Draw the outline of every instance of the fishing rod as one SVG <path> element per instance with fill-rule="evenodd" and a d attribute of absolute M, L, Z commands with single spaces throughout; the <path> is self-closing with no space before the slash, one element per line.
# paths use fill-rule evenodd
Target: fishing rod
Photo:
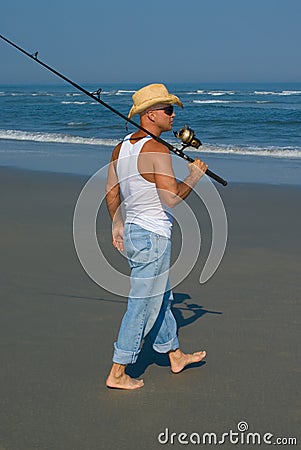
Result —
<path fill-rule="evenodd" d="M 178 156 L 189 162 L 194 162 L 194 159 L 184 153 L 183 149 L 190 146 L 197 148 L 203 144 L 194 136 L 194 131 L 187 126 L 183 127 L 179 132 L 174 132 L 176 137 L 182 140 L 183 144 L 181 150 L 175 147 L 161 138 L 151 133 L 139 124 L 138 124 L 105 102 L 100 98 L 101 92 L 101 88 L 96 91 L 91 93 L 78 84 L 51 67 L 38 58 L 38 51 L 31 54 L 7 38 L 0 34 L 0 38 L 48 70 L 91 98 L 96 101 L 109 110 L 137 128 L 141 130 L 158 142 L 166 146 L 167 148 Z M 209 169 L 207 169 L 206 174 L 207 175 L 224 186 L 226 186 L 227 182 Z"/>

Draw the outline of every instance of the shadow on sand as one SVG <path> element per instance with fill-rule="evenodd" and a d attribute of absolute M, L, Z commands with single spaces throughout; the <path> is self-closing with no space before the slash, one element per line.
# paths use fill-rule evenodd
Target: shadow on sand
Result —
<path fill-rule="evenodd" d="M 155 364 L 161 366 L 170 366 L 168 354 L 161 354 L 153 350 L 152 346 L 156 332 L 156 327 L 160 326 L 160 324 L 156 323 L 150 333 L 145 337 L 141 351 L 135 364 L 129 364 L 126 368 L 126 373 L 134 378 L 140 377 L 150 365 Z M 224 314 L 221 312 L 208 310 L 197 304 L 193 303 L 189 303 L 190 295 L 183 293 L 173 293 L 173 299 L 171 308 L 177 323 L 178 330 L 193 323 L 206 314 Z M 126 300 L 113 299 L 108 299 L 96 297 L 86 297 L 75 295 L 64 295 L 64 297 L 81 300 L 86 299 L 100 301 L 127 304 Z M 206 364 L 205 360 L 200 362 L 191 364 L 184 368 L 184 372 L 187 368 L 199 367 Z M 44 293 L 44 295 L 59 295 L 52 293 Z"/>
<path fill-rule="evenodd" d="M 189 325 L 196 321 L 206 314 L 222 314 L 222 312 L 210 311 L 203 308 L 200 305 L 188 302 L 191 298 L 188 294 L 182 293 L 173 293 L 174 297 L 172 304 L 172 311 L 178 324 L 178 330 L 181 328 Z M 134 378 L 140 377 L 150 365 L 155 364 L 162 366 L 170 366 L 168 354 L 161 354 L 153 350 L 152 346 L 154 338 L 151 333 L 144 339 L 144 342 L 141 351 L 135 364 L 128 365 L 126 369 L 127 374 Z M 184 370 L 188 368 L 199 367 L 207 363 L 201 360 L 201 362 L 188 365 Z"/>

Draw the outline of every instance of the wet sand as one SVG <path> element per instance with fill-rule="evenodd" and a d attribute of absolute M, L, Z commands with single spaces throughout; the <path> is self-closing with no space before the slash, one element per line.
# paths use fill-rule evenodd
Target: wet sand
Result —
<path fill-rule="evenodd" d="M 158 437 L 161 432 L 177 433 L 172 444 L 169 435 L 166 447 L 181 447 L 177 440 L 179 434 L 214 432 L 220 436 L 231 429 L 236 433 L 238 422 L 247 421 L 250 432 L 270 433 L 277 437 L 300 437 L 300 330 L 300 197 L 301 189 L 296 187 L 233 184 L 219 189 L 226 208 L 229 224 L 229 240 L 223 261 L 215 275 L 204 285 L 198 284 L 200 269 L 210 245 L 210 224 L 204 210 L 191 198 L 189 203 L 203 215 L 202 233 L 204 240 L 200 260 L 187 278 L 174 290 L 175 298 L 173 308 L 179 327 L 179 338 L 183 351 L 207 350 L 206 362 L 192 367 L 177 375 L 171 374 L 166 356 L 153 353 L 146 339 L 139 361 L 127 372 L 144 379 L 145 388 L 134 392 L 108 390 L 104 383 L 111 364 L 112 347 L 127 300 L 107 292 L 92 281 L 80 265 L 73 245 L 72 222 L 75 203 L 87 178 L 70 175 L 43 173 L 0 168 L 1 196 L 1 291 L 0 450 L 79 450 L 161 448 Z M 109 217 L 103 208 L 98 221 L 98 236 L 107 256 L 125 274 L 128 270 L 126 262 L 111 246 Z M 175 229 L 175 254 L 179 240 Z M 233 448 L 228 442 L 222 448 Z"/>

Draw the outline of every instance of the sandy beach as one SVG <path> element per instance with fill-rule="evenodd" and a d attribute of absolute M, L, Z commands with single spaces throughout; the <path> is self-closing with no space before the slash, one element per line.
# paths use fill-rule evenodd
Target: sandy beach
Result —
<path fill-rule="evenodd" d="M 204 249 L 199 262 L 185 280 L 175 288 L 174 312 L 178 322 L 180 343 L 184 352 L 206 349 L 208 355 L 205 362 L 174 376 L 169 370 L 167 358 L 153 352 L 146 341 L 137 363 L 128 370 L 131 375 L 144 377 L 144 389 L 133 392 L 110 390 L 105 387 L 105 380 L 111 364 L 112 347 L 127 300 L 102 289 L 89 278 L 78 261 L 72 238 L 72 223 L 74 208 L 79 194 L 87 179 L 83 176 L 44 173 L 0 167 L 1 199 L 1 291 L 0 450 L 47 450 L 154 449 L 162 447 L 158 440 L 159 433 L 198 433 L 213 432 L 220 435 L 230 430 L 237 431 L 238 422 L 247 422 L 250 432 L 271 433 L 274 437 L 295 437 L 300 441 L 301 410 L 299 393 L 301 368 L 300 335 L 300 201 L 301 187 L 252 184 L 231 184 L 226 188 L 218 188 L 226 208 L 229 225 L 228 245 L 221 265 L 213 277 L 203 286 L 198 283 L 200 268 L 210 244 L 210 226 L 208 218 L 204 218 Z M 104 209 L 98 224 L 99 238 L 109 258 L 124 272 L 128 270 L 126 262 L 111 246 L 110 221 Z M 176 439 L 173 445 L 169 439 L 165 447 L 182 447 Z M 232 448 L 234 444 L 226 443 L 223 448 Z M 192 198 L 189 204 L 197 209 Z"/>

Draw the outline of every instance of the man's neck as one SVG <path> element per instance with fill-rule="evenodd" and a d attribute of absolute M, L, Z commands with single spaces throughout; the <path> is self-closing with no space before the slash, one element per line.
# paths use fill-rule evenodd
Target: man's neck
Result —
<path fill-rule="evenodd" d="M 159 129 L 157 125 L 152 123 L 152 122 L 149 121 L 146 123 L 143 122 L 145 121 L 141 121 L 140 124 L 143 128 L 153 135 L 159 137 L 161 136 L 162 131 Z M 145 133 L 141 130 L 140 130 L 136 133 L 143 133 L 145 136 Z"/>

